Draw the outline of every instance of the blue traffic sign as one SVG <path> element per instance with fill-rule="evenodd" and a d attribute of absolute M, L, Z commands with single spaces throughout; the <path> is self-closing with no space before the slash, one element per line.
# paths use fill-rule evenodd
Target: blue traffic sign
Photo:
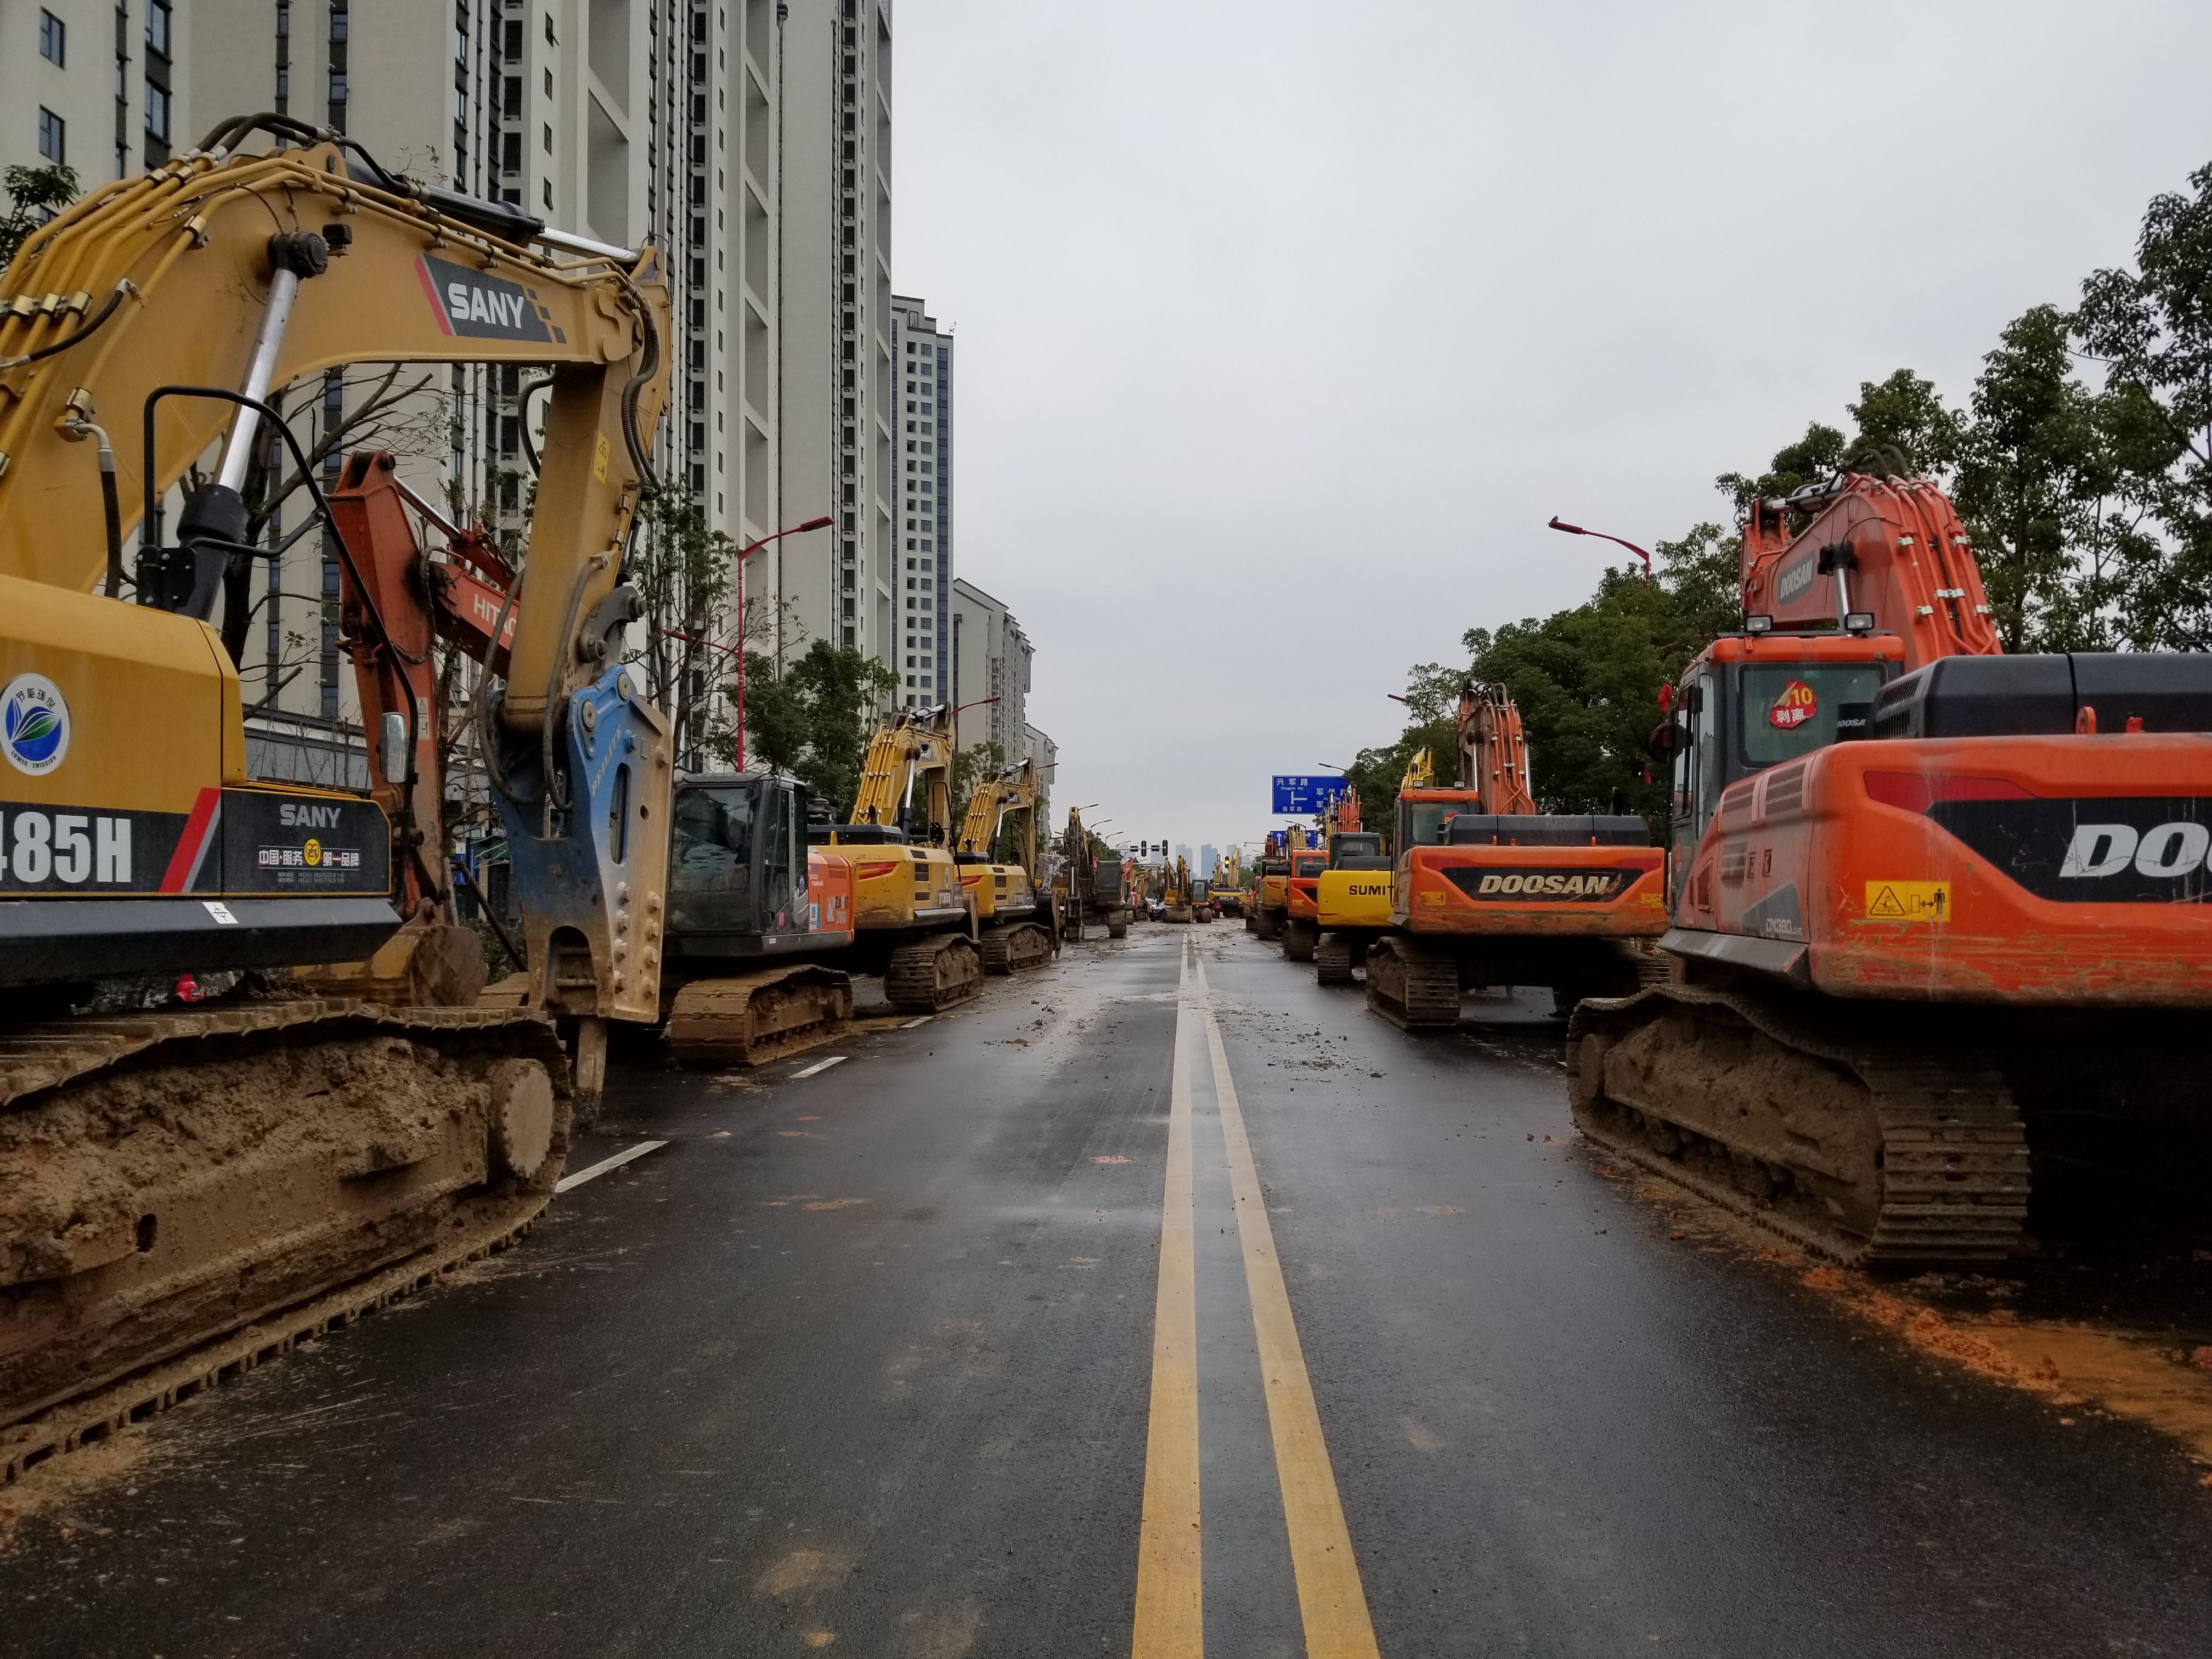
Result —
<path fill-rule="evenodd" d="M 1276 775 L 1273 776 L 1273 811 L 1280 816 L 1307 817 L 1326 811 L 1346 790 L 1345 780 L 1340 775 Z"/>

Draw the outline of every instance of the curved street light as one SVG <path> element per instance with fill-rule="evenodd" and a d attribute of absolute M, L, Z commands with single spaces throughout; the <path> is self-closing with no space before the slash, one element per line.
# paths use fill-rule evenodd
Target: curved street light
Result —
<path fill-rule="evenodd" d="M 1559 532 L 1582 536 L 1589 536 L 1612 542 L 1638 555 L 1644 563 L 1647 586 L 1652 583 L 1652 556 L 1647 550 L 1620 538 L 1569 523 L 1554 515 L 1549 521 L 1548 527 Z"/>
<path fill-rule="evenodd" d="M 745 624 L 744 575 L 746 561 L 751 554 L 770 543 L 787 536 L 828 527 L 834 523 L 833 516 L 825 514 L 778 531 L 741 547 L 736 555 L 738 647 L 734 653 L 737 660 L 736 701 L 736 762 L 738 771 L 744 771 L 745 764 L 745 659 L 744 648 Z"/>

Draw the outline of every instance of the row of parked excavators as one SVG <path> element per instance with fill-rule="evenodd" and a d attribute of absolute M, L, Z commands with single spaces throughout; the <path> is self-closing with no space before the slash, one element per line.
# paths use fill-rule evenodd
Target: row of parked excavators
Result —
<path fill-rule="evenodd" d="M 2212 997 L 2212 657 L 2159 653 L 2004 654 L 1966 531 L 1943 493 L 1893 456 L 1875 456 L 1785 499 L 1757 501 L 1742 539 L 1742 629 L 1712 641 L 1660 694 L 1652 757 L 1672 770 L 1664 822 L 1541 811 L 1516 708 L 1501 687 L 1465 686 L 1458 714 L 1459 787 L 1438 787 L 1419 755 L 1396 796 L 1388 854 L 1347 796 L 1322 833 L 1298 828 L 1271 836 L 1246 924 L 1330 985 L 1364 977 L 1369 1006 L 1407 1030 L 1453 1029 L 1473 988 L 1547 986 L 1567 1027 L 1568 1088 L 1576 1123 L 1592 1139 L 1836 1260 L 1879 1268 L 1973 1267 L 2018 1252 L 2027 1234 L 2109 1237 L 2114 1226 L 2202 1231 L 2212 1122 L 2205 1014 Z"/>
<path fill-rule="evenodd" d="M 852 1016 L 854 973 L 879 973 L 892 1007 L 931 1012 L 1058 949 L 1060 903 L 1041 878 L 1040 781 L 1026 766 L 982 781 L 954 820 L 951 712 L 905 711 L 876 732 L 848 823 L 819 822 L 789 776 L 684 772 L 668 722 L 623 660 L 646 611 L 633 575 L 675 354 L 661 252 L 579 239 L 523 211 L 394 173 L 347 134 L 267 112 L 233 118 L 144 174 L 100 185 L 28 234 L 0 280 L 0 1480 L 510 1241 L 530 1225 L 562 1176 L 574 1116 L 601 1092 L 611 1024 L 664 1030 L 684 1061 L 757 1061 Z M 285 416 L 283 392 L 362 363 L 486 364 L 546 399 L 520 556 L 409 491 L 387 453 L 354 453 L 331 476 Z M 317 530 L 337 572 L 336 645 L 351 664 L 368 743 L 366 792 L 254 775 L 240 668 L 255 620 L 256 567 Z M 459 914 L 470 871 L 447 857 L 448 765 L 467 746 L 508 850 L 514 911 L 472 897 L 523 971 L 488 991 L 484 946 Z M 1117 873 L 1081 867 L 1065 888 L 1070 917 L 1127 928 Z M 280 536 L 264 504 L 306 498 Z"/>

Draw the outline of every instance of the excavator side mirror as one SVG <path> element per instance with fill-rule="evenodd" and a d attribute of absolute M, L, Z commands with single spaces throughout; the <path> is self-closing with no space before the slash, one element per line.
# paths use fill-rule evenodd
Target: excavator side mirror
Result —
<path fill-rule="evenodd" d="M 1670 720 L 1655 726 L 1650 736 L 1649 746 L 1656 755 L 1667 756 L 1673 754 L 1680 745 L 1680 727 Z"/>

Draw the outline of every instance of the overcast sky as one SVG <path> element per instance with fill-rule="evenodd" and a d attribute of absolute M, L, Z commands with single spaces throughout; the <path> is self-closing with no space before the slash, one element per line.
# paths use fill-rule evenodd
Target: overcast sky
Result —
<path fill-rule="evenodd" d="M 1037 648 L 1029 716 L 1060 744 L 1055 811 L 1096 800 L 1109 834 L 1226 844 L 1271 828 L 1267 781 L 1395 738 L 1407 665 L 1462 659 L 1462 633 L 1568 606 L 1588 596 L 1608 549 L 1545 529 L 1553 514 L 1646 544 L 1723 514 L 1713 476 L 1755 469 L 1814 416 L 1839 425 L 1860 382 L 1909 365 L 1960 404 L 2000 327 L 2033 303 L 2069 302 L 2091 269 L 2128 261 L 2145 202 L 2212 158 L 2212 3 L 1755 4 L 1448 0 L 903 0 L 896 15 L 895 281 L 956 326 L 956 569 L 1010 604 Z"/>

